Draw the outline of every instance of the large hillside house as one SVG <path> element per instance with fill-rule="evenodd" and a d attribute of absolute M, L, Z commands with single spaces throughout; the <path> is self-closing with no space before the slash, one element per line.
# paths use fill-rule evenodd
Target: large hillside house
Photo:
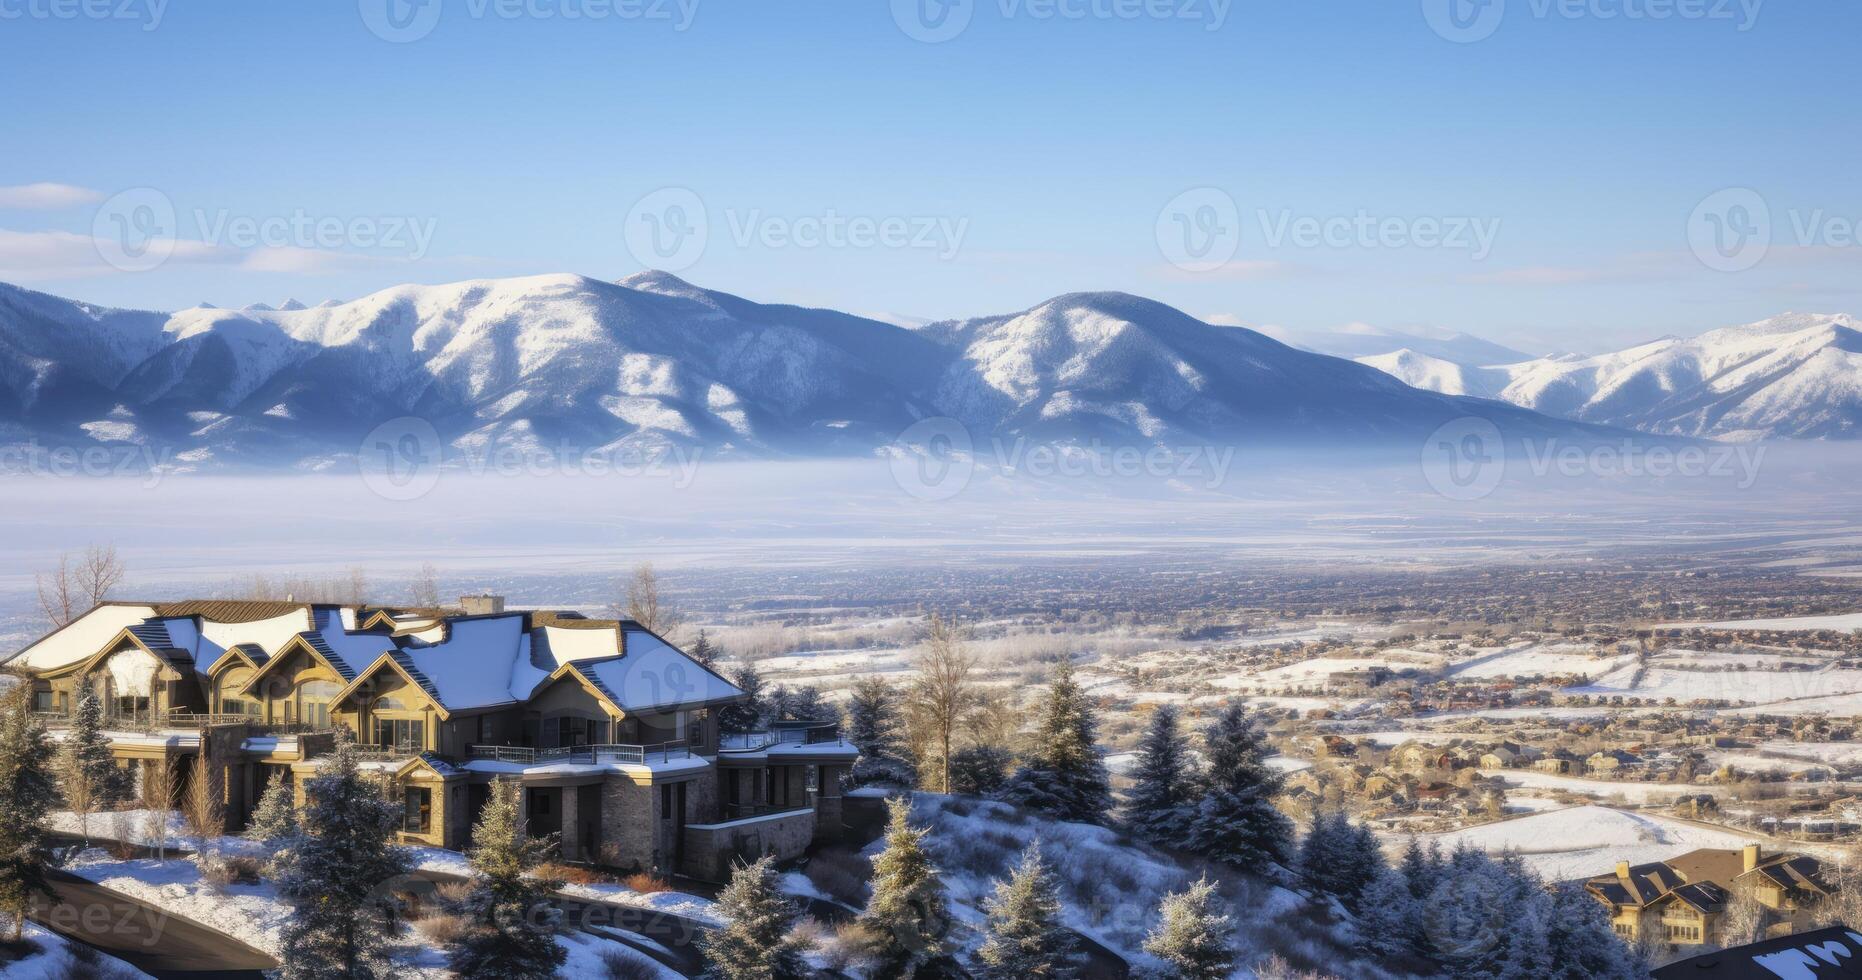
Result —
<path fill-rule="evenodd" d="M 283 778 L 298 794 L 343 725 L 354 734 L 366 763 L 405 806 L 403 841 L 461 849 L 495 779 L 518 780 L 531 833 L 558 833 L 566 860 L 721 880 L 735 858 L 771 853 L 787 857 L 842 828 L 840 778 L 858 755 L 832 721 L 782 721 L 747 732 L 720 732 L 719 709 L 748 695 L 648 629 L 630 620 L 594 620 L 569 612 L 504 611 L 501 599 L 479 596 L 461 600 L 466 613 L 288 602 L 218 601 L 106 602 L 25 648 L 6 665 L 31 677 L 36 708 L 56 736 L 67 726 L 82 684 L 100 696 L 118 763 L 147 772 L 159 758 L 174 763 L 177 799 L 201 755 L 224 803 L 229 832 L 242 828 L 270 779 Z"/>
<path fill-rule="evenodd" d="M 1816 858 L 1786 853 L 1765 855 L 1758 844 L 1749 844 L 1740 849 L 1699 849 L 1663 862 L 1635 865 L 1620 861 L 1613 873 L 1590 878 L 1585 889 L 1609 909 L 1615 932 L 1632 942 L 1647 934 L 1672 948 L 1721 944 L 1719 930 L 1727 906 L 1737 893 L 1750 893 L 1761 908 L 1767 935 L 1789 935 L 1809 927 L 1814 904 L 1833 893 Z"/>

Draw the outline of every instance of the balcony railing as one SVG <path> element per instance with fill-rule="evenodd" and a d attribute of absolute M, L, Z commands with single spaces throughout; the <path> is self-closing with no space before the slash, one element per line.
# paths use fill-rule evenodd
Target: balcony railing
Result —
<path fill-rule="evenodd" d="M 524 746 L 495 746 L 475 745 L 468 747 L 468 755 L 472 758 L 527 765 L 560 762 L 592 764 L 624 764 L 640 765 L 691 757 L 690 747 L 684 742 L 666 742 L 650 745 L 626 744 L 602 744 L 538 749 Z"/>
<path fill-rule="evenodd" d="M 269 730 L 293 727 L 266 725 L 259 717 L 242 714 L 175 712 L 122 714 L 106 712 L 101 715 L 100 726 L 103 730 L 126 731 L 149 733 L 181 729 L 189 729 L 228 724 L 249 724 Z M 73 715 L 65 712 L 33 712 L 33 716 L 48 728 L 61 729 L 72 727 L 74 721 Z"/>
<path fill-rule="evenodd" d="M 780 721 L 772 723 L 770 730 L 739 733 L 721 733 L 720 738 L 720 750 L 724 752 L 757 752 L 778 744 L 811 745 L 840 741 L 839 725 L 835 722 L 801 721 Z"/>

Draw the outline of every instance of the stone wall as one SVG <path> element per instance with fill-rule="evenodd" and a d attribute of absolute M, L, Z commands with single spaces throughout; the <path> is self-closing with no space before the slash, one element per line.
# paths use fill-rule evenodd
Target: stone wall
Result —
<path fill-rule="evenodd" d="M 817 817 L 813 808 L 716 824 L 688 826 L 685 831 L 683 864 L 679 871 L 691 877 L 716 882 L 728 880 L 735 862 L 753 860 L 765 854 L 774 854 L 780 861 L 796 857 L 804 852 L 814 837 Z"/>
<path fill-rule="evenodd" d="M 638 785 L 625 776 L 609 777 L 599 788 L 602 796 L 599 863 L 626 870 L 649 870 L 656 866 L 658 859 L 655 825 L 656 787 Z"/>

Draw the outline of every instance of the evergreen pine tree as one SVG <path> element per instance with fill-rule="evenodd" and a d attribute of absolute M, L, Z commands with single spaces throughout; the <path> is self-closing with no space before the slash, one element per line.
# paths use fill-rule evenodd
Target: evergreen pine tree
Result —
<path fill-rule="evenodd" d="M 1009 879 L 997 883 L 994 896 L 984 904 L 987 917 L 984 941 L 976 954 L 983 964 L 977 975 L 985 980 L 1021 980 L 1025 978 L 1070 978 L 1076 974 L 1070 962 L 1073 951 L 1072 935 L 1060 924 L 1061 906 L 1057 882 L 1043 857 L 1037 840 L 1029 845 Z"/>
<path fill-rule="evenodd" d="M 1412 836 L 1409 840 L 1400 864 L 1400 870 L 1412 897 L 1422 901 L 1434 890 L 1439 872 L 1439 849 L 1435 854 L 1435 861 L 1424 851 L 1418 839 Z"/>
<path fill-rule="evenodd" d="M 269 781 L 255 809 L 243 836 L 251 840 L 276 843 L 286 841 L 296 835 L 299 830 L 293 794 L 282 774 L 276 774 Z"/>
<path fill-rule="evenodd" d="M 1165 961 L 1169 966 L 1171 976 L 1180 980 L 1226 980 L 1234 970 L 1236 954 L 1231 944 L 1232 920 L 1225 912 L 1220 898 L 1214 894 L 1214 885 L 1205 877 L 1181 892 L 1168 895 L 1160 905 L 1160 922 L 1148 935 L 1143 945 L 1145 951 Z"/>
<path fill-rule="evenodd" d="M 46 881 L 44 858 L 45 819 L 57 801 L 57 791 L 52 769 L 54 750 L 42 725 L 31 714 L 31 685 L 16 682 L 0 698 L 0 916 L 10 924 L 12 941 L 19 942 L 34 894 L 54 897 Z"/>
<path fill-rule="evenodd" d="M 367 980 L 382 975 L 385 934 L 393 909 L 383 890 L 412 866 L 408 852 L 393 843 L 402 808 L 384 798 L 378 787 L 359 772 L 353 740 L 347 730 L 339 727 L 334 751 L 321 762 L 317 774 L 304 786 L 309 803 L 301 816 L 302 832 L 279 863 L 277 893 L 291 908 L 291 918 L 283 930 L 281 966 L 282 980 Z"/>
<path fill-rule="evenodd" d="M 1025 764 L 1013 775 L 1000 794 L 1003 799 L 1062 821 L 1103 823 L 1111 807 L 1108 773 L 1097 746 L 1097 721 L 1093 707 L 1077 681 L 1070 661 L 1057 664 L 1041 710 L 1041 720 L 1032 738 L 1034 748 Z"/>
<path fill-rule="evenodd" d="M 847 740 L 859 750 L 860 756 L 850 771 L 849 781 L 854 785 L 886 783 L 907 787 L 915 785 L 915 775 L 904 748 L 899 693 L 880 675 L 868 675 L 853 684 L 847 705 Z"/>
<path fill-rule="evenodd" d="M 1271 802 L 1282 786 L 1282 775 L 1265 761 L 1271 754 L 1264 736 L 1241 702 L 1231 702 L 1204 732 L 1207 764 L 1203 780 L 1203 793 L 1190 826 L 1189 846 L 1207 857 L 1256 871 L 1268 861 L 1286 863 L 1291 857 L 1292 824 Z"/>
<path fill-rule="evenodd" d="M 560 880 L 532 877 L 528 873 L 548 859 L 555 846 L 555 837 L 527 837 L 521 818 L 518 783 L 500 779 L 492 784 L 490 797 L 473 832 L 473 845 L 468 856 L 472 871 L 472 892 L 467 902 L 475 920 L 451 955 L 449 967 L 461 977 L 495 976 L 523 980 L 552 980 L 568 953 L 556 940 L 555 928 L 561 914 L 550 901 L 551 892 L 563 885 Z"/>
<path fill-rule="evenodd" d="M 881 965 L 876 975 L 908 978 L 945 953 L 944 938 L 950 923 L 943 884 L 922 842 L 928 830 L 910 825 L 910 802 L 896 797 L 888 801 L 889 817 L 884 850 L 873 859 L 872 895 L 860 920 L 874 936 L 874 951 Z"/>
<path fill-rule="evenodd" d="M 1551 976 L 1565 980 L 1638 980 L 1647 976 L 1649 968 L 1612 928 L 1606 910 L 1578 885 L 1566 882 L 1552 891 L 1550 924 L 1547 934 L 1550 960 L 1556 966 Z"/>
<path fill-rule="evenodd" d="M 694 641 L 686 652 L 695 660 L 702 665 L 708 668 L 714 667 L 717 654 L 716 649 L 710 641 L 706 630 L 701 627 Z"/>
<path fill-rule="evenodd" d="M 767 855 L 755 862 L 736 868 L 727 887 L 718 896 L 717 911 L 728 924 L 706 935 L 700 943 L 708 966 L 704 975 L 709 980 L 798 980 L 811 974 L 801 954 L 804 947 L 791 933 L 797 910 L 779 892 L 773 856 Z"/>
<path fill-rule="evenodd" d="M 1385 871 L 1368 884 L 1363 892 L 1362 907 L 1357 917 L 1358 949 L 1375 957 L 1388 958 L 1415 954 L 1420 943 L 1420 931 L 1416 926 L 1419 916 L 1418 901 L 1410 894 L 1407 880 L 1399 871 Z"/>
<path fill-rule="evenodd" d="M 1123 819 L 1136 836 L 1155 844 L 1180 847 L 1186 844 L 1195 802 L 1195 778 L 1180 731 L 1180 711 L 1175 705 L 1166 704 L 1157 708 L 1138 746 L 1138 756 L 1133 775 L 1134 784 L 1126 795 Z"/>
<path fill-rule="evenodd" d="M 763 679 L 752 663 L 743 663 L 729 676 L 732 684 L 749 695 L 748 700 L 728 704 L 719 709 L 719 722 L 721 731 L 729 733 L 742 733 L 756 731 L 763 727 L 765 708 L 763 689 Z"/>
<path fill-rule="evenodd" d="M 78 684 L 79 695 L 70 730 L 65 740 L 66 751 L 73 754 L 74 762 L 85 774 L 96 802 L 100 807 L 108 808 L 128 797 L 129 791 L 127 771 L 118 767 L 111 752 L 109 740 L 102 727 L 102 704 L 90 685 L 81 677 Z"/>
<path fill-rule="evenodd" d="M 1010 769 L 1014 762 L 1014 756 L 1005 749 L 986 745 L 969 746 L 954 753 L 951 760 L 949 793 L 960 795 L 985 796 L 1000 793 L 1008 783 Z"/>

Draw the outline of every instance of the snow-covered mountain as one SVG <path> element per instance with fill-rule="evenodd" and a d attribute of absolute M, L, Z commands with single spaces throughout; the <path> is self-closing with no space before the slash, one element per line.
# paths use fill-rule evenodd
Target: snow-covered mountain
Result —
<path fill-rule="evenodd" d="M 1530 359 L 1530 355 L 1466 333 L 1435 331 L 1425 333 L 1396 331 L 1365 324 L 1354 324 L 1332 331 L 1292 331 L 1281 328 L 1264 328 L 1263 332 L 1287 344 L 1321 353 L 1367 362 L 1369 358 L 1390 355 L 1406 351 L 1425 357 L 1461 365 L 1486 365 L 1518 362 Z"/>
<path fill-rule="evenodd" d="M 1546 414 L 1655 433 L 1733 440 L 1768 438 L 1845 439 L 1862 437 L 1862 334 L 1854 317 L 1836 314 L 1787 314 L 1752 324 L 1713 331 L 1690 339 L 1668 337 L 1616 352 L 1592 356 L 1565 355 L 1507 363 L 1437 358 L 1409 350 L 1357 359 L 1415 386 L 1441 392 L 1496 398 Z"/>
<path fill-rule="evenodd" d="M 384 421 L 410 415 L 427 419 L 456 450 L 507 446 L 552 453 L 681 444 L 752 457 L 871 454 L 921 417 L 956 416 L 977 435 L 1149 445 L 1188 439 L 1315 448 L 1402 440 L 1406 446 L 1446 421 L 1469 415 L 1489 417 L 1520 436 L 1591 431 L 1510 406 L 1417 390 L 1362 364 L 1289 347 L 1251 330 L 1210 325 L 1162 304 L 1119 293 L 1068 294 L 1018 314 L 908 328 L 832 311 L 763 304 L 696 287 L 664 273 L 642 273 L 614 284 L 567 274 L 391 288 L 347 303 L 233 310 L 198 307 L 169 315 L 103 309 L 0 285 L 0 423 L 8 440 L 159 444 L 193 465 L 320 465 L 355 453 L 364 434 Z"/>

